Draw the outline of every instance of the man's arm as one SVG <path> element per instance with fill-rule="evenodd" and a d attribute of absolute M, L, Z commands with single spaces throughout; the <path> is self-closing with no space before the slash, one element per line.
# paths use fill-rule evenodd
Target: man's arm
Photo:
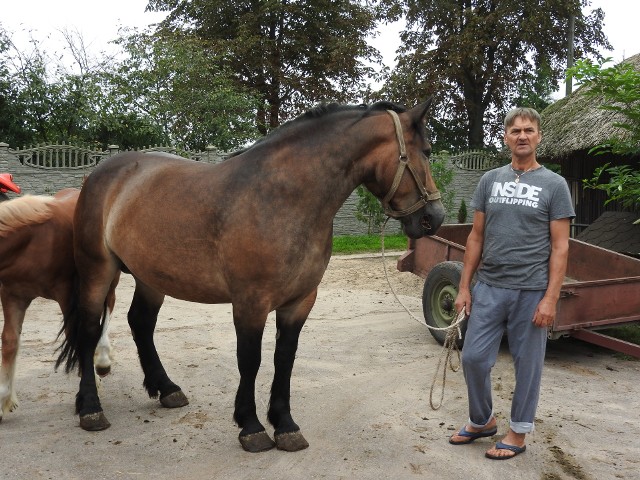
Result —
<path fill-rule="evenodd" d="M 467 239 L 464 257 L 463 261 L 464 263 L 455 304 L 456 311 L 459 312 L 464 308 L 467 315 L 471 312 L 471 300 L 470 286 L 472 279 L 478 267 L 481 260 L 484 240 L 485 214 L 475 209 L 472 229 Z"/>
<path fill-rule="evenodd" d="M 546 292 L 544 296 L 538 305 L 534 317 L 533 322 L 536 326 L 545 327 L 552 325 L 556 315 L 556 308 L 567 267 L 569 243 L 570 218 L 557 219 L 550 222 L 550 231 L 551 251 L 549 263 L 549 280 Z"/>

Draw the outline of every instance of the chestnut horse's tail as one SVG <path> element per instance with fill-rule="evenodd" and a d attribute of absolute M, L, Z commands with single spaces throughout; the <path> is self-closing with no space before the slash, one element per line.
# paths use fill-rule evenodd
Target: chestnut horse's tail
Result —
<path fill-rule="evenodd" d="M 80 327 L 78 312 L 78 291 L 79 281 L 76 274 L 74 282 L 73 292 L 71 296 L 67 310 L 63 316 L 63 324 L 58 334 L 57 339 L 64 333 L 64 339 L 59 348 L 55 351 L 61 351 L 55 365 L 56 371 L 64 362 L 65 366 L 65 372 L 68 373 L 77 367 L 79 359 Z M 106 324 L 105 320 L 107 312 L 107 302 L 105 299 L 101 321 L 101 325 L 104 330 Z"/>

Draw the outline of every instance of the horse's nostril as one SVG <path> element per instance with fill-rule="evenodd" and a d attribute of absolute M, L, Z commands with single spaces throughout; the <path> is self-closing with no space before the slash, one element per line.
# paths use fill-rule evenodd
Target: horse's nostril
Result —
<path fill-rule="evenodd" d="M 432 228 L 430 223 L 428 217 L 424 216 L 421 223 L 422 227 L 427 230 L 431 230 L 431 228 Z"/>

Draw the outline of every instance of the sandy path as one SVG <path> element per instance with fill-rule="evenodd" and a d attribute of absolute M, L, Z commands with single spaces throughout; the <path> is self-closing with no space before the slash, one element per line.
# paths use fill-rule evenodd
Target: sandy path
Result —
<path fill-rule="evenodd" d="M 161 311 L 156 340 L 160 354 L 171 377 L 182 387 L 192 403 L 183 409 L 167 410 L 146 396 L 134 346 L 126 324 L 126 312 L 134 289 L 130 276 L 123 276 L 111 332 L 116 355 L 113 373 L 103 381 L 101 393 L 104 410 L 113 427 L 103 432 L 89 433 L 80 429 L 72 410 L 78 377 L 53 372 L 55 337 L 61 318 L 54 303 L 37 299 L 27 313 L 16 382 L 21 406 L 0 424 L 0 478 L 39 479 L 92 479 L 145 478 L 206 479 L 306 478 L 347 479 L 459 478 L 480 479 L 515 478 L 520 480 L 599 479 L 640 479 L 640 362 L 622 359 L 608 351 L 575 341 L 565 340 L 550 342 L 536 432 L 528 438 L 528 452 L 509 462 L 494 462 L 482 457 L 491 440 L 481 440 L 464 447 L 449 447 L 446 439 L 467 417 L 462 373 L 448 372 L 444 407 L 436 412 L 429 407 L 429 390 L 441 349 L 425 328 L 407 315 L 389 291 L 380 258 L 333 257 L 321 286 L 319 298 L 302 333 L 292 384 L 292 411 L 311 447 L 297 454 L 275 451 L 249 455 L 240 448 L 231 414 L 238 377 L 235 358 L 235 338 L 229 305 L 199 305 L 168 299 Z M 494 390 L 501 431 L 505 429 L 513 380 L 508 351 L 504 348 L 495 369 Z M 274 321 L 269 321 L 265 335 L 262 367 L 258 377 L 257 398 L 261 418 L 265 418 L 272 372 Z M 420 315 L 422 281 L 413 274 L 396 272 L 394 260 L 388 262 L 390 276 L 404 303 Z"/>

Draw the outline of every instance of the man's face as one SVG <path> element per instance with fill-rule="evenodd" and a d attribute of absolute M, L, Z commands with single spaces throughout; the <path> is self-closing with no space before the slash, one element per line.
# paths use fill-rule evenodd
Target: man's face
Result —
<path fill-rule="evenodd" d="M 504 139 L 505 143 L 516 157 L 523 158 L 533 155 L 537 147 L 541 140 L 541 133 L 536 122 L 524 117 L 516 117 L 514 123 L 506 129 Z"/>

